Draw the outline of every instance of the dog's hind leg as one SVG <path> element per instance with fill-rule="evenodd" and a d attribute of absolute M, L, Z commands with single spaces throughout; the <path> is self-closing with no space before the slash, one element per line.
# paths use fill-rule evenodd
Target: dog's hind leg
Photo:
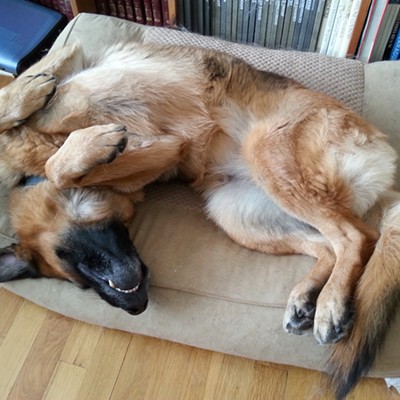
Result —
<path fill-rule="evenodd" d="M 289 214 L 315 228 L 327 239 L 334 251 L 336 262 L 327 282 L 318 297 L 314 323 L 314 335 L 320 343 L 336 342 L 345 336 L 352 323 L 352 309 L 351 302 L 356 284 L 372 252 L 378 235 L 371 227 L 362 222 L 357 213 L 361 214 L 367 210 L 362 208 L 371 205 L 392 180 L 394 157 L 393 152 L 380 136 L 372 131 L 363 133 L 356 129 L 339 132 L 330 126 L 323 111 L 320 115 L 315 115 L 311 125 L 310 119 L 291 126 L 287 124 L 272 130 L 265 122 L 255 126 L 246 138 L 243 147 L 243 154 L 254 180 L 283 209 Z M 375 160 L 384 159 L 378 164 Z"/>
<path fill-rule="evenodd" d="M 145 137 L 126 132 L 125 126 L 115 124 L 99 125 L 72 132 L 61 147 L 47 162 L 45 168 L 47 177 L 53 181 L 58 188 L 65 188 L 91 186 L 107 186 L 122 192 L 129 193 L 140 189 L 146 184 L 156 179 L 177 165 L 181 160 L 185 147 L 185 139 L 171 135 Z"/>
<path fill-rule="evenodd" d="M 204 193 L 207 199 L 206 208 L 209 215 L 234 241 L 250 249 L 271 254 L 304 254 L 316 258 L 316 262 L 309 274 L 299 283 L 295 287 L 290 294 L 283 324 L 285 330 L 292 333 L 301 334 L 311 328 L 312 329 L 317 297 L 328 279 L 335 263 L 335 256 L 329 243 L 319 232 L 309 225 L 291 216 L 283 210 L 259 187 L 248 177 L 247 179 L 231 177 L 226 181 Z"/>

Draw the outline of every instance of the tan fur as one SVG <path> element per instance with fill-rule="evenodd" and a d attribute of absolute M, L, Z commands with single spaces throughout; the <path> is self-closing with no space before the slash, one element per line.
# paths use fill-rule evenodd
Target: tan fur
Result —
<path fill-rule="evenodd" d="M 364 300 L 365 289 L 355 289 L 360 277 L 365 279 L 362 271 L 381 268 L 380 251 L 373 253 L 379 230 L 364 217 L 368 214 L 381 215 L 376 209 L 392 185 L 396 155 L 387 143 L 384 135 L 342 104 L 326 95 L 309 90 L 292 80 L 257 70 L 236 58 L 209 50 L 181 47 L 131 44 L 108 49 L 99 60 L 86 60 L 78 47 L 58 50 L 0 93 L 0 127 L 5 132 L 1 137 L 0 175 L 6 185 L 13 186 L 20 175 L 45 173 L 58 189 L 91 187 L 113 191 L 104 201 L 109 202 L 108 213 L 114 210 L 117 193 L 131 194 L 153 180 L 178 176 L 190 182 L 206 199 L 206 209 L 211 218 L 237 242 L 249 248 L 273 254 L 307 254 L 317 259 L 315 266 L 308 276 L 292 290 L 284 319 L 284 329 L 300 334 L 312 327 L 319 343 L 337 342 L 348 335 L 352 321 L 351 298 L 357 293 L 356 312 Z M 24 203 L 11 203 L 12 221 L 21 239 L 20 247 L 29 252 L 39 245 L 32 238 L 32 227 L 52 217 L 39 213 L 33 218 L 27 216 Z M 60 269 L 51 254 L 58 239 L 51 236 L 37 251 L 46 265 L 45 274 L 60 277 L 68 273 Z M 70 220 L 48 200 L 41 203 L 46 212 L 58 215 L 53 228 L 43 227 L 56 235 Z M 377 246 L 391 246 L 398 238 L 383 229 Z M 59 196 L 54 188 L 42 185 L 38 190 L 50 193 L 49 198 Z M 55 83 L 51 76 L 57 76 L 57 90 L 49 103 L 45 105 Z M 358 326 L 360 319 L 356 316 L 355 335 L 361 331 Z M 393 263 L 397 263 L 399 252 L 396 246 Z M 42 70 L 48 75 L 34 75 Z"/>

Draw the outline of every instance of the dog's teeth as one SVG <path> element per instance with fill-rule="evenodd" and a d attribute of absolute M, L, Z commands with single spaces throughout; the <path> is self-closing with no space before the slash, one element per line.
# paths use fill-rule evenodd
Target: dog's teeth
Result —
<path fill-rule="evenodd" d="M 108 280 L 108 283 L 110 287 L 116 289 L 115 284 L 110 280 Z"/>
<path fill-rule="evenodd" d="M 110 280 L 108 280 L 108 282 L 109 286 L 119 292 L 123 293 L 127 293 L 127 294 L 136 292 L 139 289 L 140 283 L 138 285 L 131 289 L 126 289 L 128 290 L 121 289 L 115 286 L 114 282 Z"/>

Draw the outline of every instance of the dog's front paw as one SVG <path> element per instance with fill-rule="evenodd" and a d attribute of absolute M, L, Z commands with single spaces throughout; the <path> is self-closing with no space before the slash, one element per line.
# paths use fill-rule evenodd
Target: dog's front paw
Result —
<path fill-rule="evenodd" d="M 318 288 L 310 288 L 300 282 L 291 292 L 286 309 L 283 322 L 283 327 L 286 332 L 300 335 L 305 333 L 313 327 L 314 317 L 316 306 L 316 300 L 320 291 Z"/>
<path fill-rule="evenodd" d="M 56 80 L 52 75 L 41 73 L 42 74 L 23 76 L 17 79 L 12 82 L 2 90 L 0 100 L 0 132 L 23 124 L 32 114 L 44 107 L 54 93 L 56 85 Z"/>
<path fill-rule="evenodd" d="M 20 117 L 20 119 L 25 119 L 40 109 L 44 107 L 55 92 L 56 86 L 56 78 L 50 74 L 44 73 L 34 75 L 30 75 L 19 78 L 19 93 L 17 94 Z"/>
<path fill-rule="evenodd" d="M 338 288 L 335 288 L 330 285 L 326 285 L 319 296 L 317 303 L 317 307 L 314 320 L 314 336 L 320 344 L 336 343 L 347 335 L 353 323 L 353 312 L 349 296 L 344 295 Z"/>

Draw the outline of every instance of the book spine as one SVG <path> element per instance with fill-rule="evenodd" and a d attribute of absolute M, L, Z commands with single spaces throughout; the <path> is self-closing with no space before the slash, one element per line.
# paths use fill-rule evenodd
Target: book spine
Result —
<path fill-rule="evenodd" d="M 279 13 L 279 17 L 278 21 L 277 32 L 275 40 L 275 48 L 281 48 L 282 46 L 282 38 L 284 23 L 286 15 L 287 1 L 288 0 L 281 0 L 280 8 Z"/>
<path fill-rule="evenodd" d="M 153 16 L 154 26 L 156 26 L 160 27 L 163 25 L 162 14 L 161 4 L 160 0 L 151 0 L 151 4 Z"/>
<path fill-rule="evenodd" d="M 168 0 L 162 0 L 161 4 L 162 10 L 162 14 L 163 26 L 168 28 L 171 27 L 171 24 L 169 10 L 169 5 Z"/>
<path fill-rule="evenodd" d="M 400 29 L 397 33 L 396 38 L 394 42 L 393 47 L 390 54 L 389 60 L 398 60 L 400 56 Z"/>
<path fill-rule="evenodd" d="M 261 24 L 260 33 L 260 45 L 264 46 L 266 45 L 267 37 L 267 25 L 268 21 L 269 9 L 270 0 L 264 0 L 263 3 L 263 8 Z"/>
<path fill-rule="evenodd" d="M 286 47 L 288 48 L 292 48 L 292 44 L 293 40 L 294 32 L 296 26 L 297 16 L 299 9 L 299 4 L 300 0 L 294 0 L 293 3 L 292 15 L 290 23 Z"/>
<path fill-rule="evenodd" d="M 300 29 L 298 43 L 296 48 L 299 50 L 302 50 L 304 45 L 305 37 L 308 23 L 311 11 L 312 4 L 312 0 L 306 0 L 304 10 L 303 17 Z"/>
<path fill-rule="evenodd" d="M 394 23 L 392 30 L 383 55 L 383 60 L 389 60 L 392 49 L 398 32 L 400 28 L 400 10 Z"/>
<path fill-rule="evenodd" d="M 133 0 L 134 9 L 135 15 L 135 22 L 142 24 L 145 24 L 145 16 L 143 6 L 143 4 L 141 0 Z"/>
<path fill-rule="evenodd" d="M 267 25 L 266 41 L 265 45 L 269 48 L 274 48 L 275 43 L 272 41 L 273 35 L 273 31 L 275 4 L 275 3 L 280 0 L 270 0 L 269 3 L 269 9 Z"/>
<path fill-rule="evenodd" d="M 320 0 L 312 0 L 310 14 L 308 20 L 305 36 L 303 44 L 301 50 L 304 51 L 308 51 L 309 49 L 310 44 L 316 16 L 317 9 L 319 1 Z"/>
<path fill-rule="evenodd" d="M 281 0 L 275 0 L 274 4 L 273 15 L 273 25 L 271 35 L 272 48 L 275 48 L 276 42 L 277 33 L 279 18 L 280 8 L 281 4 Z"/>
<path fill-rule="evenodd" d="M 257 2 L 257 6 L 256 19 L 255 26 L 254 43 L 256 44 L 260 44 L 261 24 L 263 12 L 263 0 L 258 0 Z"/>
<path fill-rule="evenodd" d="M 306 1 L 307 0 L 300 0 L 297 14 L 297 18 L 294 30 L 293 38 L 291 46 L 293 49 L 297 49 L 298 44 L 299 40 L 301 27 L 303 19 Z"/>
<path fill-rule="evenodd" d="M 236 40 L 237 42 L 241 42 L 242 38 L 243 25 L 244 5 L 244 0 L 239 0 L 238 16 L 237 21 Z"/>
<path fill-rule="evenodd" d="M 204 0 L 203 5 L 204 8 L 203 12 L 204 34 L 208 36 L 212 35 L 211 34 L 211 24 L 210 26 L 211 20 L 211 13 L 210 0 Z"/>
<path fill-rule="evenodd" d="M 287 48 L 288 44 L 289 29 L 290 27 L 292 17 L 293 9 L 293 5 L 294 1 L 292 0 L 288 0 L 286 8 L 284 24 L 282 34 L 281 43 L 281 47 L 283 48 Z"/>
<path fill-rule="evenodd" d="M 106 0 L 96 0 L 96 9 L 99 14 L 108 15 L 110 15 L 110 13 L 108 5 Z"/>
<path fill-rule="evenodd" d="M 242 31 L 241 42 L 243 43 L 247 43 L 248 35 L 249 18 L 250 10 L 250 1 L 252 0 L 244 0 L 244 5 L 243 20 Z"/>
<path fill-rule="evenodd" d="M 144 8 L 144 12 L 146 24 L 147 25 L 153 26 L 154 24 L 152 9 L 151 0 L 144 0 L 143 2 Z"/>
<path fill-rule="evenodd" d="M 133 4 L 131 0 L 124 0 L 124 4 L 126 13 L 126 19 L 130 21 L 135 21 L 135 18 Z"/>
<path fill-rule="evenodd" d="M 328 49 L 329 43 L 333 28 L 338 8 L 339 4 L 339 0 L 332 0 L 331 6 L 329 12 L 329 13 L 324 31 L 320 50 L 319 52 L 322 54 L 326 54 L 326 53 Z"/>
<path fill-rule="evenodd" d="M 126 19 L 126 12 L 124 2 L 123 0 L 116 0 L 117 13 L 118 17 L 122 19 Z"/>
<path fill-rule="evenodd" d="M 336 16 L 332 27 L 332 31 L 330 37 L 328 45 L 326 52 L 327 55 L 333 56 L 334 52 L 341 25 L 344 17 L 344 11 L 349 0 L 340 0 L 336 14 Z"/>
<path fill-rule="evenodd" d="M 227 0 L 221 0 L 220 17 L 220 37 L 226 39 L 227 25 Z"/>
<path fill-rule="evenodd" d="M 225 19 L 226 23 L 226 30 L 225 39 L 227 40 L 231 40 L 232 34 L 232 22 L 233 6 L 233 2 L 237 0 L 227 0 L 226 11 L 226 15 Z"/>
<path fill-rule="evenodd" d="M 108 5 L 110 16 L 117 17 L 118 17 L 116 2 L 113 0 L 108 0 Z"/>
<path fill-rule="evenodd" d="M 249 21 L 248 29 L 247 40 L 248 43 L 252 43 L 254 42 L 255 32 L 256 16 L 257 12 L 257 0 L 252 0 L 250 4 Z"/>
<path fill-rule="evenodd" d="M 65 15 L 66 15 L 68 20 L 72 20 L 74 18 L 74 14 L 71 5 L 70 0 L 62 0 L 60 1 L 64 1 L 65 7 Z"/>
<path fill-rule="evenodd" d="M 341 44 L 339 48 L 335 54 L 339 57 L 346 57 L 347 49 L 349 45 L 351 37 L 352 32 L 354 29 L 361 2 L 361 0 L 354 0 L 351 5 L 350 11 L 349 12 L 349 16 L 345 26 L 343 30 L 343 34 L 341 38 Z"/>
<path fill-rule="evenodd" d="M 237 40 L 237 23 L 238 17 L 239 1 L 237 0 L 233 0 L 232 5 L 232 9 L 231 28 L 231 35 L 230 40 L 234 42 Z"/>

